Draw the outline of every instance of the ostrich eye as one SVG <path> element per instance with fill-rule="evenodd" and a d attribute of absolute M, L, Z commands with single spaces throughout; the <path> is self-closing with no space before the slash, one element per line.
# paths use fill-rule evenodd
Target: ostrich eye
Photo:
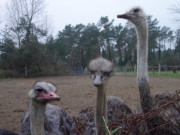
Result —
<path fill-rule="evenodd" d="M 91 74 L 95 74 L 95 71 L 90 71 Z"/>
<path fill-rule="evenodd" d="M 109 72 L 105 72 L 103 73 L 104 75 L 109 77 L 110 75 L 110 73 Z"/>
<path fill-rule="evenodd" d="M 134 9 L 134 13 L 140 12 L 139 11 L 139 9 Z"/>
<path fill-rule="evenodd" d="M 43 89 L 36 89 L 37 92 L 40 93 L 44 91 Z"/>

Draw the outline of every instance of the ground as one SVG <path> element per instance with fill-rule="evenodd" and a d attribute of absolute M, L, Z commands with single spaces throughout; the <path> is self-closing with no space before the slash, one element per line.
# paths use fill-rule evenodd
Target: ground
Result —
<path fill-rule="evenodd" d="M 32 88 L 33 84 L 38 81 L 44 81 L 51 82 L 55 84 L 57 88 L 57 93 L 61 98 L 60 102 L 53 103 L 63 108 L 72 116 L 77 116 L 80 111 L 83 107 L 86 107 L 94 104 L 94 97 L 96 89 L 92 84 L 91 80 L 89 76 L 61 76 L 59 77 L 52 77 L 30 78 L 8 79 L 0 79 L 0 128 L 2 128 L 18 133 L 20 130 L 21 118 L 23 113 L 29 105 L 29 99 L 27 95 L 28 91 Z M 133 110 L 139 103 L 139 95 L 137 86 L 136 81 L 136 77 L 124 76 L 114 76 L 110 78 L 107 91 L 108 95 L 116 96 L 122 98 L 129 107 Z M 166 78 L 150 77 L 150 85 L 152 94 L 162 91 L 173 91 L 180 90 L 180 78 Z"/>

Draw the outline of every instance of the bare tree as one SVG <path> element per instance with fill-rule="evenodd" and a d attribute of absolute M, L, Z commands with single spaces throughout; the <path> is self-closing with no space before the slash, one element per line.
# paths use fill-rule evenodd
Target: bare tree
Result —
<path fill-rule="evenodd" d="M 21 38 L 25 36 L 25 33 L 28 39 L 30 32 L 30 31 L 32 27 L 32 23 L 37 24 L 41 22 L 43 18 L 41 16 L 44 11 L 44 10 L 46 6 L 44 0 L 11 0 L 11 1 L 7 6 L 7 19 L 9 24 L 8 24 L 13 32 L 17 38 L 17 42 L 19 47 L 21 46 Z M 22 19 L 25 19 L 27 24 L 26 31 L 23 31 L 21 27 Z"/>
<path fill-rule="evenodd" d="M 43 16 L 46 6 L 45 4 L 45 0 L 11 0 L 9 4 L 7 4 L 7 17 L 8 25 L 12 34 L 11 33 L 11 37 L 12 35 L 19 48 L 24 47 L 23 45 L 24 45 L 28 48 L 29 45 L 32 46 L 32 41 L 36 41 L 36 39 L 39 40 L 39 38 L 35 38 L 39 35 L 37 34 L 42 34 L 42 36 L 44 32 L 43 32 L 46 26 L 46 21 L 42 20 L 44 19 Z M 32 65 L 26 60 L 29 59 L 29 55 L 25 52 L 22 52 L 23 58 L 24 56 L 23 62 L 24 66 L 25 76 L 27 76 L 28 66 L 28 65 Z M 45 27 L 43 27 L 43 22 L 45 25 Z"/>
<path fill-rule="evenodd" d="M 171 13 L 176 15 L 173 19 L 174 21 L 179 23 L 180 21 L 180 3 L 175 4 L 177 5 L 173 5 L 168 9 L 172 12 Z"/>

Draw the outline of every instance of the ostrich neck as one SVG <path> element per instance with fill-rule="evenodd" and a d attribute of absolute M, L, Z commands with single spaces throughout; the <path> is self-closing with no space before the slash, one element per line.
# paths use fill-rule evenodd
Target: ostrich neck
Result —
<path fill-rule="evenodd" d="M 148 72 L 148 65 L 147 61 L 148 57 L 148 28 L 147 24 L 141 24 L 140 26 L 136 26 L 137 39 L 138 43 L 137 48 L 137 78 L 138 80 L 144 78 L 148 81 L 149 81 Z"/>
<path fill-rule="evenodd" d="M 141 103 L 142 108 L 144 113 L 147 113 L 153 107 L 149 84 L 148 69 L 148 62 L 147 64 L 148 56 L 148 28 L 146 20 L 143 25 L 143 23 L 136 25 L 136 30 L 138 42 L 137 49 L 137 78 L 139 90 Z"/>
<path fill-rule="evenodd" d="M 96 97 L 96 101 L 95 116 L 95 122 L 96 126 L 103 126 L 104 124 L 104 120 L 103 122 L 102 115 L 105 119 L 107 123 L 108 122 L 107 113 L 107 109 L 106 111 L 107 107 L 106 90 L 106 85 L 103 85 L 97 88 Z M 101 135 L 104 131 L 104 129 L 102 128 L 97 128 L 96 133 L 96 135 Z"/>
<path fill-rule="evenodd" d="M 32 100 L 30 102 L 30 123 L 31 135 L 44 135 L 44 120 L 45 110 L 46 104 L 38 103 L 36 101 Z"/>

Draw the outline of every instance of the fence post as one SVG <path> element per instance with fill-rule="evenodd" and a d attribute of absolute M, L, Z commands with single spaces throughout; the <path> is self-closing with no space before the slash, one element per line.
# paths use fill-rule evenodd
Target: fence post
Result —
<path fill-rule="evenodd" d="M 28 75 L 27 70 L 27 64 L 25 64 L 25 77 L 29 76 Z"/>
<path fill-rule="evenodd" d="M 126 75 L 127 69 L 126 65 L 124 68 L 124 74 L 126 77 L 127 73 Z"/>
<path fill-rule="evenodd" d="M 158 67 L 158 76 L 160 76 L 161 66 L 159 62 Z"/>
<path fill-rule="evenodd" d="M 152 72 L 154 76 L 155 74 L 154 69 L 154 65 L 152 65 Z"/>

